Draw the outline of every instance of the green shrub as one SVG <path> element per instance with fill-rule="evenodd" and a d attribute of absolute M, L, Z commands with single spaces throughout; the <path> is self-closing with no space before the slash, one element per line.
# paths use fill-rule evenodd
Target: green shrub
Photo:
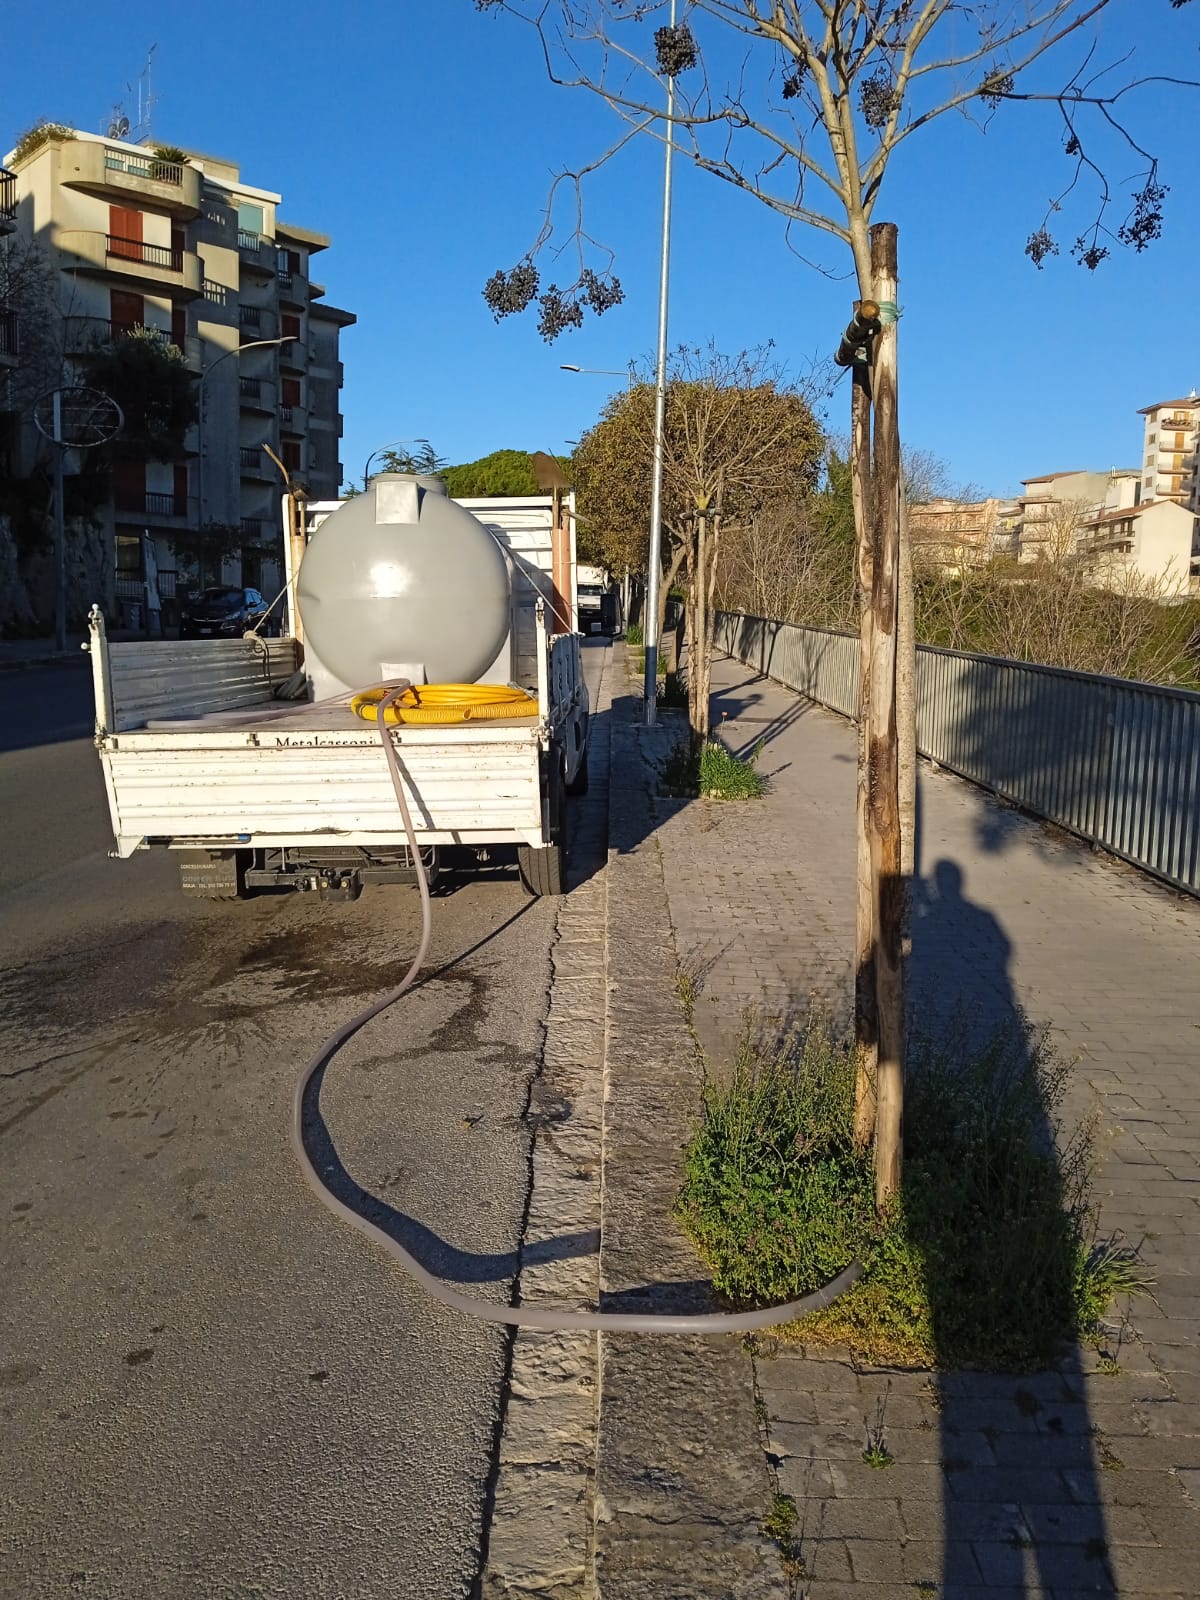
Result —
<path fill-rule="evenodd" d="M 1097 1244 L 1091 1196 L 1093 1126 L 1063 1127 L 1059 1115 L 1069 1069 L 1027 1032 L 1010 1028 L 979 1047 L 959 1022 L 936 1039 L 913 1037 L 905 1105 L 906 1153 L 902 1188 L 885 1218 L 876 1215 L 871 1157 L 855 1150 L 852 1137 L 855 1054 L 818 1016 L 773 1052 L 757 1048 L 747 1032 L 727 1081 L 706 1083 L 698 1129 L 688 1147 L 678 1213 L 712 1269 L 714 1286 L 735 1305 L 783 1303 L 825 1284 L 855 1258 L 864 1266 L 863 1278 L 834 1305 L 791 1326 L 790 1335 L 807 1343 L 846 1343 L 867 1360 L 946 1367 L 1033 1369 L 1052 1361 L 1072 1339 L 1093 1335 L 1116 1294 L 1133 1292 L 1148 1282 L 1134 1253 L 1110 1241 Z"/>
<path fill-rule="evenodd" d="M 64 140 L 72 137 L 73 130 L 65 125 L 40 120 L 19 137 L 12 155 L 13 162 L 19 161 L 34 153 L 45 144 L 53 140 Z"/>
<path fill-rule="evenodd" d="M 642 623 L 630 623 L 626 630 L 626 641 L 628 645 L 640 647 L 644 645 L 644 631 Z"/>

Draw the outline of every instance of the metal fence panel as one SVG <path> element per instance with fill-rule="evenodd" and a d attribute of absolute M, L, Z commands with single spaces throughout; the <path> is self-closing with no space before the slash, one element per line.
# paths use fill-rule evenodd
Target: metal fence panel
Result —
<path fill-rule="evenodd" d="M 917 743 L 921 754 L 983 787 L 1160 877 L 1175 887 L 1200 895 L 1200 693 L 921 645 L 917 653 Z M 858 703 L 859 643 L 855 636 L 734 613 L 718 613 L 716 643 L 729 655 L 810 699 L 853 719 Z"/>

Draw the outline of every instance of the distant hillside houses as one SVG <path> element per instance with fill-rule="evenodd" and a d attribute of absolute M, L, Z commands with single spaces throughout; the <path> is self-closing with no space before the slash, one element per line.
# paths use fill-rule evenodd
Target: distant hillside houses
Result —
<path fill-rule="evenodd" d="M 1022 564 L 1045 562 L 1083 564 L 1090 580 L 1105 588 L 1139 588 L 1152 597 L 1174 602 L 1200 593 L 1200 402 L 1194 389 L 1187 398 L 1159 402 L 1138 412 L 1145 418 L 1143 464 L 1101 472 L 1066 470 L 1025 479 L 1020 497 L 971 501 L 940 499 L 911 507 L 910 522 L 915 555 L 950 571 L 960 571 L 1003 556 Z"/>

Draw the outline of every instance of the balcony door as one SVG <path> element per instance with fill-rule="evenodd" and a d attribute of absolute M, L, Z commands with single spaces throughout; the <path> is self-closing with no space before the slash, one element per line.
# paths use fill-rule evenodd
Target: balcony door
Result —
<path fill-rule="evenodd" d="M 112 289 L 110 293 L 110 307 L 111 329 L 114 336 L 125 336 L 137 327 L 145 325 L 145 299 L 143 295 L 134 292 Z"/>
<path fill-rule="evenodd" d="M 143 217 L 140 211 L 110 204 L 109 211 L 109 252 L 112 256 L 141 261 L 143 254 Z"/>

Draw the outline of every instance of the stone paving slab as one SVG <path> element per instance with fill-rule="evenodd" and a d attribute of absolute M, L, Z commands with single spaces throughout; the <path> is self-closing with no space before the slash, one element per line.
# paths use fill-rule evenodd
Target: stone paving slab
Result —
<path fill-rule="evenodd" d="M 1200 1024 L 1195 990 L 1200 963 L 1200 905 L 1010 810 L 957 778 L 922 767 L 911 990 L 917 1006 L 936 1015 L 965 998 L 984 1022 L 1002 1022 L 1022 1008 L 1068 1059 L 1078 1058 L 1067 1113 L 1098 1108 L 1109 1132 L 1097 1188 L 1102 1224 L 1143 1245 L 1159 1285 L 1156 1298 L 1136 1301 L 1114 1374 L 1085 1351 L 1063 1371 L 1020 1378 L 871 1371 L 790 1345 L 758 1357 L 756 1377 L 779 1487 L 797 1498 L 805 1574 L 798 1591 L 814 1600 L 881 1600 L 925 1594 L 950 1597 L 1194 1596 L 1200 1589 Z M 748 1011 L 769 1031 L 803 1018 L 815 997 L 839 1019 L 849 1015 L 853 942 L 855 737 L 850 725 L 730 660 L 714 665 L 714 717 L 735 749 L 769 736 L 759 767 L 772 781 L 769 795 L 751 808 L 698 802 L 664 809 L 658 831 L 680 964 L 695 993 L 694 1026 L 717 1068 L 734 1051 Z M 893 1466 L 875 1471 L 861 1457 L 880 1403 Z"/>

